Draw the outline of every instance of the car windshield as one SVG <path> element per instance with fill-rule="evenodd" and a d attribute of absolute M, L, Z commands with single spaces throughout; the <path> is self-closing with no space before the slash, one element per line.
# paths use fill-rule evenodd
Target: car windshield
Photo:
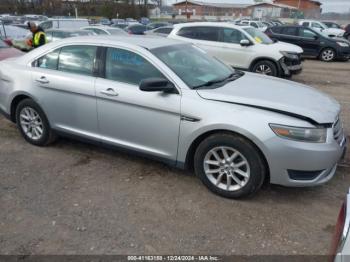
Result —
<path fill-rule="evenodd" d="M 266 25 L 261 22 L 257 22 L 258 27 L 261 28 L 265 27 Z"/>
<path fill-rule="evenodd" d="M 243 29 L 257 42 L 255 43 L 268 44 L 272 44 L 274 43 L 266 34 L 255 28 L 254 28 L 251 27 Z"/>
<path fill-rule="evenodd" d="M 206 54 L 206 52 L 194 46 L 185 44 L 186 45 L 177 45 L 158 48 L 151 50 L 152 53 L 162 61 L 180 77 L 191 89 L 202 88 L 210 88 L 222 86 L 229 80 L 233 79 L 235 76 L 235 70 L 229 67 L 210 56 Z"/>
<path fill-rule="evenodd" d="M 319 25 L 323 28 L 321 29 L 326 29 L 329 27 L 327 25 L 321 22 L 319 22 Z"/>

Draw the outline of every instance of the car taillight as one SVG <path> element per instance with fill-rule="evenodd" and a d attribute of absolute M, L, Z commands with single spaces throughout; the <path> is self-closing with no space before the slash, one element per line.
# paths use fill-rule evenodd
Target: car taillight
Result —
<path fill-rule="evenodd" d="M 330 256 L 331 254 L 331 260 L 329 261 L 333 261 L 335 256 L 336 256 L 338 249 L 341 244 L 340 242 L 341 242 L 343 235 L 344 227 L 345 223 L 346 211 L 346 206 L 345 202 L 344 202 L 339 213 L 337 222 L 334 233 L 332 242 L 331 251 Z"/>
<path fill-rule="evenodd" d="M 331 261 L 333 262 L 335 257 L 337 253 L 343 251 L 341 250 L 346 240 L 347 236 L 349 232 L 350 222 L 350 191 L 347 196 L 345 201 L 344 201 L 338 216 L 338 218 L 333 237 L 330 256 Z"/>

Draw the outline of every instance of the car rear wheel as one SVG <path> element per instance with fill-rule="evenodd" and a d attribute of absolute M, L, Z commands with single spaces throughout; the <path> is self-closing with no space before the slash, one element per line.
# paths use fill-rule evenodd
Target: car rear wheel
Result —
<path fill-rule="evenodd" d="M 324 61 L 325 62 L 330 62 L 334 60 L 336 56 L 336 55 L 335 51 L 331 48 L 327 48 L 323 50 L 322 50 L 320 54 L 320 60 Z"/>
<path fill-rule="evenodd" d="M 252 72 L 266 75 L 278 77 L 278 71 L 276 65 L 272 62 L 267 60 L 264 60 L 260 61 L 253 65 Z"/>
<path fill-rule="evenodd" d="M 51 129 L 48 122 L 46 116 L 40 106 L 31 99 L 25 99 L 19 103 L 16 110 L 16 120 L 17 126 L 25 140 L 30 143 L 37 146 L 44 146 L 49 144 L 53 142 L 56 138 L 56 136 Z"/>
<path fill-rule="evenodd" d="M 208 188 L 211 191 L 221 196 L 228 198 L 239 198 L 253 194 L 262 186 L 266 172 L 266 168 L 263 159 L 257 149 L 251 142 L 240 136 L 226 133 L 219 133 L 213 135 L 202 141 L 195 152 L 194 163 L 195 173 Z"/>

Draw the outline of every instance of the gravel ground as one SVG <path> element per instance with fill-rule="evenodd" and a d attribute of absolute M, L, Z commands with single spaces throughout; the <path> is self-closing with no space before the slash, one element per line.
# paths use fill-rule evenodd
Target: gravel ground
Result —
<path fill-rule="evenodd" d="M 204 254 L 284 254 L 327 254 L 341 203 L 350 184 L 350 163 L 348 154 L 345 163 L 338 169 L 336 177 L 329 183 L 321 187 L 300 189 L 269 186 L 263 189 L 253 198 L 237 201 L 221 198 L 209 192 L 192 174 L 177 170 L 156 162 L 70 140 L 62 139 L 50 147 L 42 148 L 31 146 L 22 139 L 13 124 L 0 116 L 0 254 Z M 349 81 L 350 63 L 324 63 L 309 59 L 304 64 L 304 72 L 293 79 L 316 87 L 336 97 L 343 105 L 343 118 L 346 130 L 350 132 L 350 86 Z"/>

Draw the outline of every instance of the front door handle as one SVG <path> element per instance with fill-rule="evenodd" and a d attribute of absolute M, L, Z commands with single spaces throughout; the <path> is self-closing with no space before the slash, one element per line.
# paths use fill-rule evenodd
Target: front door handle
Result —
<path fill-rule="evenodd" d="M 49 81 L 45 76 L 41 76 L 38 80 L 37 78 L 36 81 L 42 84 L 48 84 L 49 82 Z"/>
<path fill-rule="evenodd" d="M 118 93 L 112 88 L 108 88 L 108 89 L 100 91 L 100 93 L 108 96 L 118 96 Z"/>

